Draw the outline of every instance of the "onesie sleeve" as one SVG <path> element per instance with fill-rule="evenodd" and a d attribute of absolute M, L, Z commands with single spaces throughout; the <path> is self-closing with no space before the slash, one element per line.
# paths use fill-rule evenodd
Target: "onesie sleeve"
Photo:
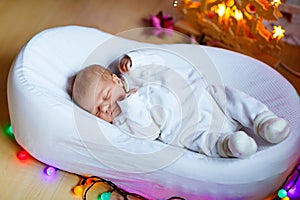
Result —
<path fill-rule="evenodd" d="M 145 49 L 141 50 L 137 50 L 131 51 L 128 53 L 127 54 L 131 59 L 132 63 L 131 70 L 137 67 L 141 66 L 157 64 L 158 65 L 165 65 L 165 60 L 159 55 L 159 51 L 155 51 L 150 49 Z"/>
<path fill-rule="evenodd" d="M 120 115 L 114 119 L 113 124 L 119 127 L 123 131 L 134 137 L 141 139 L 145 139 L 154 140 L 159 137 L 160 131 L 159 127 L 155 123 L 140 96 L 138 92 L 136 92 L 123 100 L 118 102 L 118 106 L 119 105 L 122 111 Z"/>

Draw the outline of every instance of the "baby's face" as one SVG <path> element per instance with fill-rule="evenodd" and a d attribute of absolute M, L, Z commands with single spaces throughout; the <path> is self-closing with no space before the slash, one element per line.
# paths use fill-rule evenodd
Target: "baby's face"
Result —
<path fill-rule="evenodd" d="M 87 111 L 108 122 L 112 122 L 116 116 L 117 117 L 121 112 L 121 110 L 116 101 L 122 100 L 126 94 L 121 81 L 115 74 L 112 74 L 110 79 L 106 80 L 99 78 L 94 81 L 92 86 L 88 88 L 87 94 L 82 100 L 81 106 L 87 110 Z"/>
<path fill-rule="evenodd" d="M 112 122 L 114 118 L 118 116 L 121 112 L 121 110 L 117 102 L 117 101 L 122 100 L 125 96 L 125 91 L 123 87 L 123 85 L 118 77 L 114 74 L 112 74 L 112 79 L 108 80 L 101 80 L 98 84 L 96 91 L 95 101 L 93 114 L 94 114 L 100 118 L 108 122 Z"/>

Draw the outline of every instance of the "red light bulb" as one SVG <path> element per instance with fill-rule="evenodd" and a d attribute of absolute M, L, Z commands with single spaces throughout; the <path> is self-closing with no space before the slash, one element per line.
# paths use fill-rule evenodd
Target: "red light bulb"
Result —
<path fill-rule="evenodd" d="M 93 182 L 93 178 L 88 178 L 86 181 L 87 186 L 88 185 L 91 185 Z"/>
<path fill-rule="evenodd" d="M 26 160 L 29 156 L 29 154 L 24 150 L 23 150 L 17 153 L 17 155 L 18 159 L 21 160 Z"/>

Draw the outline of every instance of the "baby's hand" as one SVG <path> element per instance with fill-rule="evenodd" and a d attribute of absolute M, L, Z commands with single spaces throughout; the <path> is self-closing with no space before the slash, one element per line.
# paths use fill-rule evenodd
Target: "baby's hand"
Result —
<path fill-rule="evenodd" d="M 118 67 L 121 74 L 128 73 L 130 70 L 132 63 L 132 62 L 129 56 L 126 55 L 120 60 L 119 65 Z"/>

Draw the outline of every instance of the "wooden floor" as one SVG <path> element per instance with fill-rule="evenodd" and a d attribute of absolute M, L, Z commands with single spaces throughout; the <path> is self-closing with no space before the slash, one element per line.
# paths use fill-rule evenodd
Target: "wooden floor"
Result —
<path fill-rule="evenodd" d="M 172 0 L 83 0 L 65 0 L 61 1 L 49 0 L 0 0 L 0 76 L 0 123 L 1 129 L 9 123 L 9 115 L 6 96 L 6 85 L 8 72 L 15 57 L 25 43 L 32 37 L 39 32 L 47 28 L 64 25 L 81 25 L 91 27 L 96 27 L 104 31 L 115 34 L 129 29 L 143 26 L 142 19 L 147 17 L 151 14 L 156 14 L 160 9 L 172 15 L 176 12 L 172 7 Z M 43 176 L 43 170 L 45 165 L 37 161 L 32 158 L 21 163 L 16 157 L 16 153 L 21 149 L 16 142 L 4 134 L 0 134 L 0 199 L 44 199 L 79 199 L 71 195 L 71 188 L 76 185 L 79 180 L 77 176 L 60 171 L 58 171 L 56 176 L 52 179 Z M 300 68 L 299 64 L 300 48 L 289 45 L 285 45 L 281 60 L 288 66 L 299 72 Z M 281 67 L 277 69 L 281 73 L 300 91 L 300 79 L 290 73 Z"/>

